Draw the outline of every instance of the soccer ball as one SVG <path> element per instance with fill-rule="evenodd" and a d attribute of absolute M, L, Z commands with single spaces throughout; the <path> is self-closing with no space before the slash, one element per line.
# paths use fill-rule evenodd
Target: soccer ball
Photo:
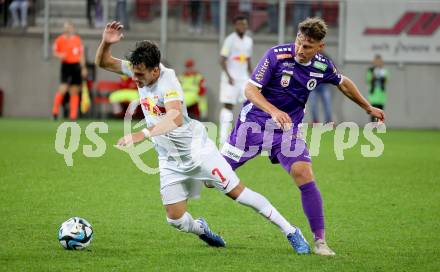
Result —
<path fill-rule="evenodd" d="M 72 250 L 84 249 L 88 246 L 93 238 L 93 231 L 90 223 L 84 219 L 79 217 L 73 217 L 62 223 L 58 233 L 58 239 L 61 244 L 65 249 Z"/>

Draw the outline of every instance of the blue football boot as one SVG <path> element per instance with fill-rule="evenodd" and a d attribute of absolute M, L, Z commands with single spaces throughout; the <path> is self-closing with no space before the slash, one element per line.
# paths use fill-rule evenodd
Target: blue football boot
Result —
<path fill-rule="evenodd" d="M 308 242 L 307 242 L 299 228 L 297 228 L 295 232 L 292 233 L 287 235 L 287 238 L 289 242 L 295 251 L 299 254 L 310 254 L 311 251 Z"/>
<path fill-rule="evenodd" d="M 204 233 L 200 235 L 199 236 L 200 239 L 206 242 L 209 246 L 218 247 L 225 247 L 226 244 L 222 237 L 218 235 L 211 231 L 207 223 L 203 218 L 200 218 L 195 221 L 201 222 L 200 223 L 204 231 Z"/>

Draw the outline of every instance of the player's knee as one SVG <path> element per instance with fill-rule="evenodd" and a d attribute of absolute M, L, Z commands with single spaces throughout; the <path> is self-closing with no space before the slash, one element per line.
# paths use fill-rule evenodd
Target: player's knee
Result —
<path fill-rule="evenodd" d="M 67 92 L 68 88 L 68 85 L 64 84 L 61 84 L 58 89 L 58 92 L 63 95 Z"/>
<path fill-rule="evenodd" d="M 228 193 L 226 195 L 232 199 L 235 200 L 240 196 L 245 189 L 246 188 L 240 181 L 239 184 L 235 187 Z"/>
<path fill-rule="evenodd" d="M 69 90 L 70 95 L 78 95 L 79 93 L 79 86 L 75 85 L 73 86 L 71 86 L 71 88 Z"/>
<path fill-rule="evenodd" d="M 190 225 L 190 221 L 186 219 L 186 214 L 184 214 L 181 218 L 177 219 L 171 219 L 167 217 L 167 221 L 169 225 L 175 228 L 180 231 L 187 232 L 189 231 Z"/>
<path fill-rule="evenodd" d="M 311 167 L 308 165 L 292 165 L 291 172 L 291 174 L 297 183 L 306 183 L 314 179 L 313 177 L 313 173 Z"/>

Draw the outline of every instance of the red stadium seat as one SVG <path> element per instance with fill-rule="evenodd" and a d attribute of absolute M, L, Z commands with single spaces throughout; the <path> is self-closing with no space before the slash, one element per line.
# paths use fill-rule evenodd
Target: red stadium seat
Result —
<path fill-rule="evenodd" d="M 151 19 L 151 9 L 153 2 L 153 0 L 136 0 L 136 15 L 138 19 L 143 20 L 147 20 Z"/>
<path fill-rule="evenodd" d="M 121 89 L 121 86 L 120 82 L 116 81 L 106 81 L 105 80 L 97 82 L 93 97 L 93 106 L 96 110 L 99 105 L 99 112 L 94 112 L 101 116 L 102 116 L 102 107 L 108 104 L 109 104 L 109 99 L 108 97 L 111 92 Z"/>

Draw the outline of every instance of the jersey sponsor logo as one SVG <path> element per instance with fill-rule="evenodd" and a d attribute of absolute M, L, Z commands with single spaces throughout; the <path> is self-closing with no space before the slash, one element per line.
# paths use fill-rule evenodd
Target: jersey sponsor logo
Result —
<path fill-rule="evenodd" d="M 314 67 L 320 70 L 324 71 L 326 70 L 328 65 L 318 61 L 315 61 L 313 65 L 313 67 Z"/>
<path fill-rule="evenodd" d="M 282 66 L 283 65 L 285 67 L 289 68 L 293 68 L 294 67 L 294 63 L 292 62 L 283 62 Z"/>
<path fill-rule="evenodd" d="M 239 162 L 244 153 L 244 151 L 239 149 L 236 147 L 226 142 L 223 146 L 221 152 L 223 155 L 237 162 Z"/>
<path fill-rule="evenodd" d="M 259 69 L 255 77 L 255 78 L 259 83 L 263 79 L 268 67 L 269 67 L 269 60 L 270 59 L 266 58 L 263 64 Z"/>
<path fill-rule="evenodd" d="M 144 108 L 146 111 L 150 113 L 150 115 L 159 116 L 165 114 L 166 110 L 165 108 L 160 106 L 156 104 L 156 102 L 149 97 L 147 97 L 141 100 L 141 104 Z"/>
<path fill-rule="evenodd" d="M 179 98 L 180 97 L 179 93 L 175 90 L 170 90 L 166 92 L 165 95 L 165 99 L 175 98 Z"/>
<path fill-rule="evenodd" d="M 310 76 L 313 77 L 323 78 L 323 74 L 322 73 L 318 73 L 310 72 Z"/>
<path fill-rule="evenodd" d="M 287 53 L 283 54 L 277 54 L 276 57 L 278 60 L 289 58 L 290 58 L 294 57 L 291 55 L 293 54 Z"/>
<path fill-rule="evenodd" d="M 317 80 L 314 78 L 313 78 L 309 80 L 306 85 L 307 89 L 311 91 L 315 88 L 317 84 Z"/>

